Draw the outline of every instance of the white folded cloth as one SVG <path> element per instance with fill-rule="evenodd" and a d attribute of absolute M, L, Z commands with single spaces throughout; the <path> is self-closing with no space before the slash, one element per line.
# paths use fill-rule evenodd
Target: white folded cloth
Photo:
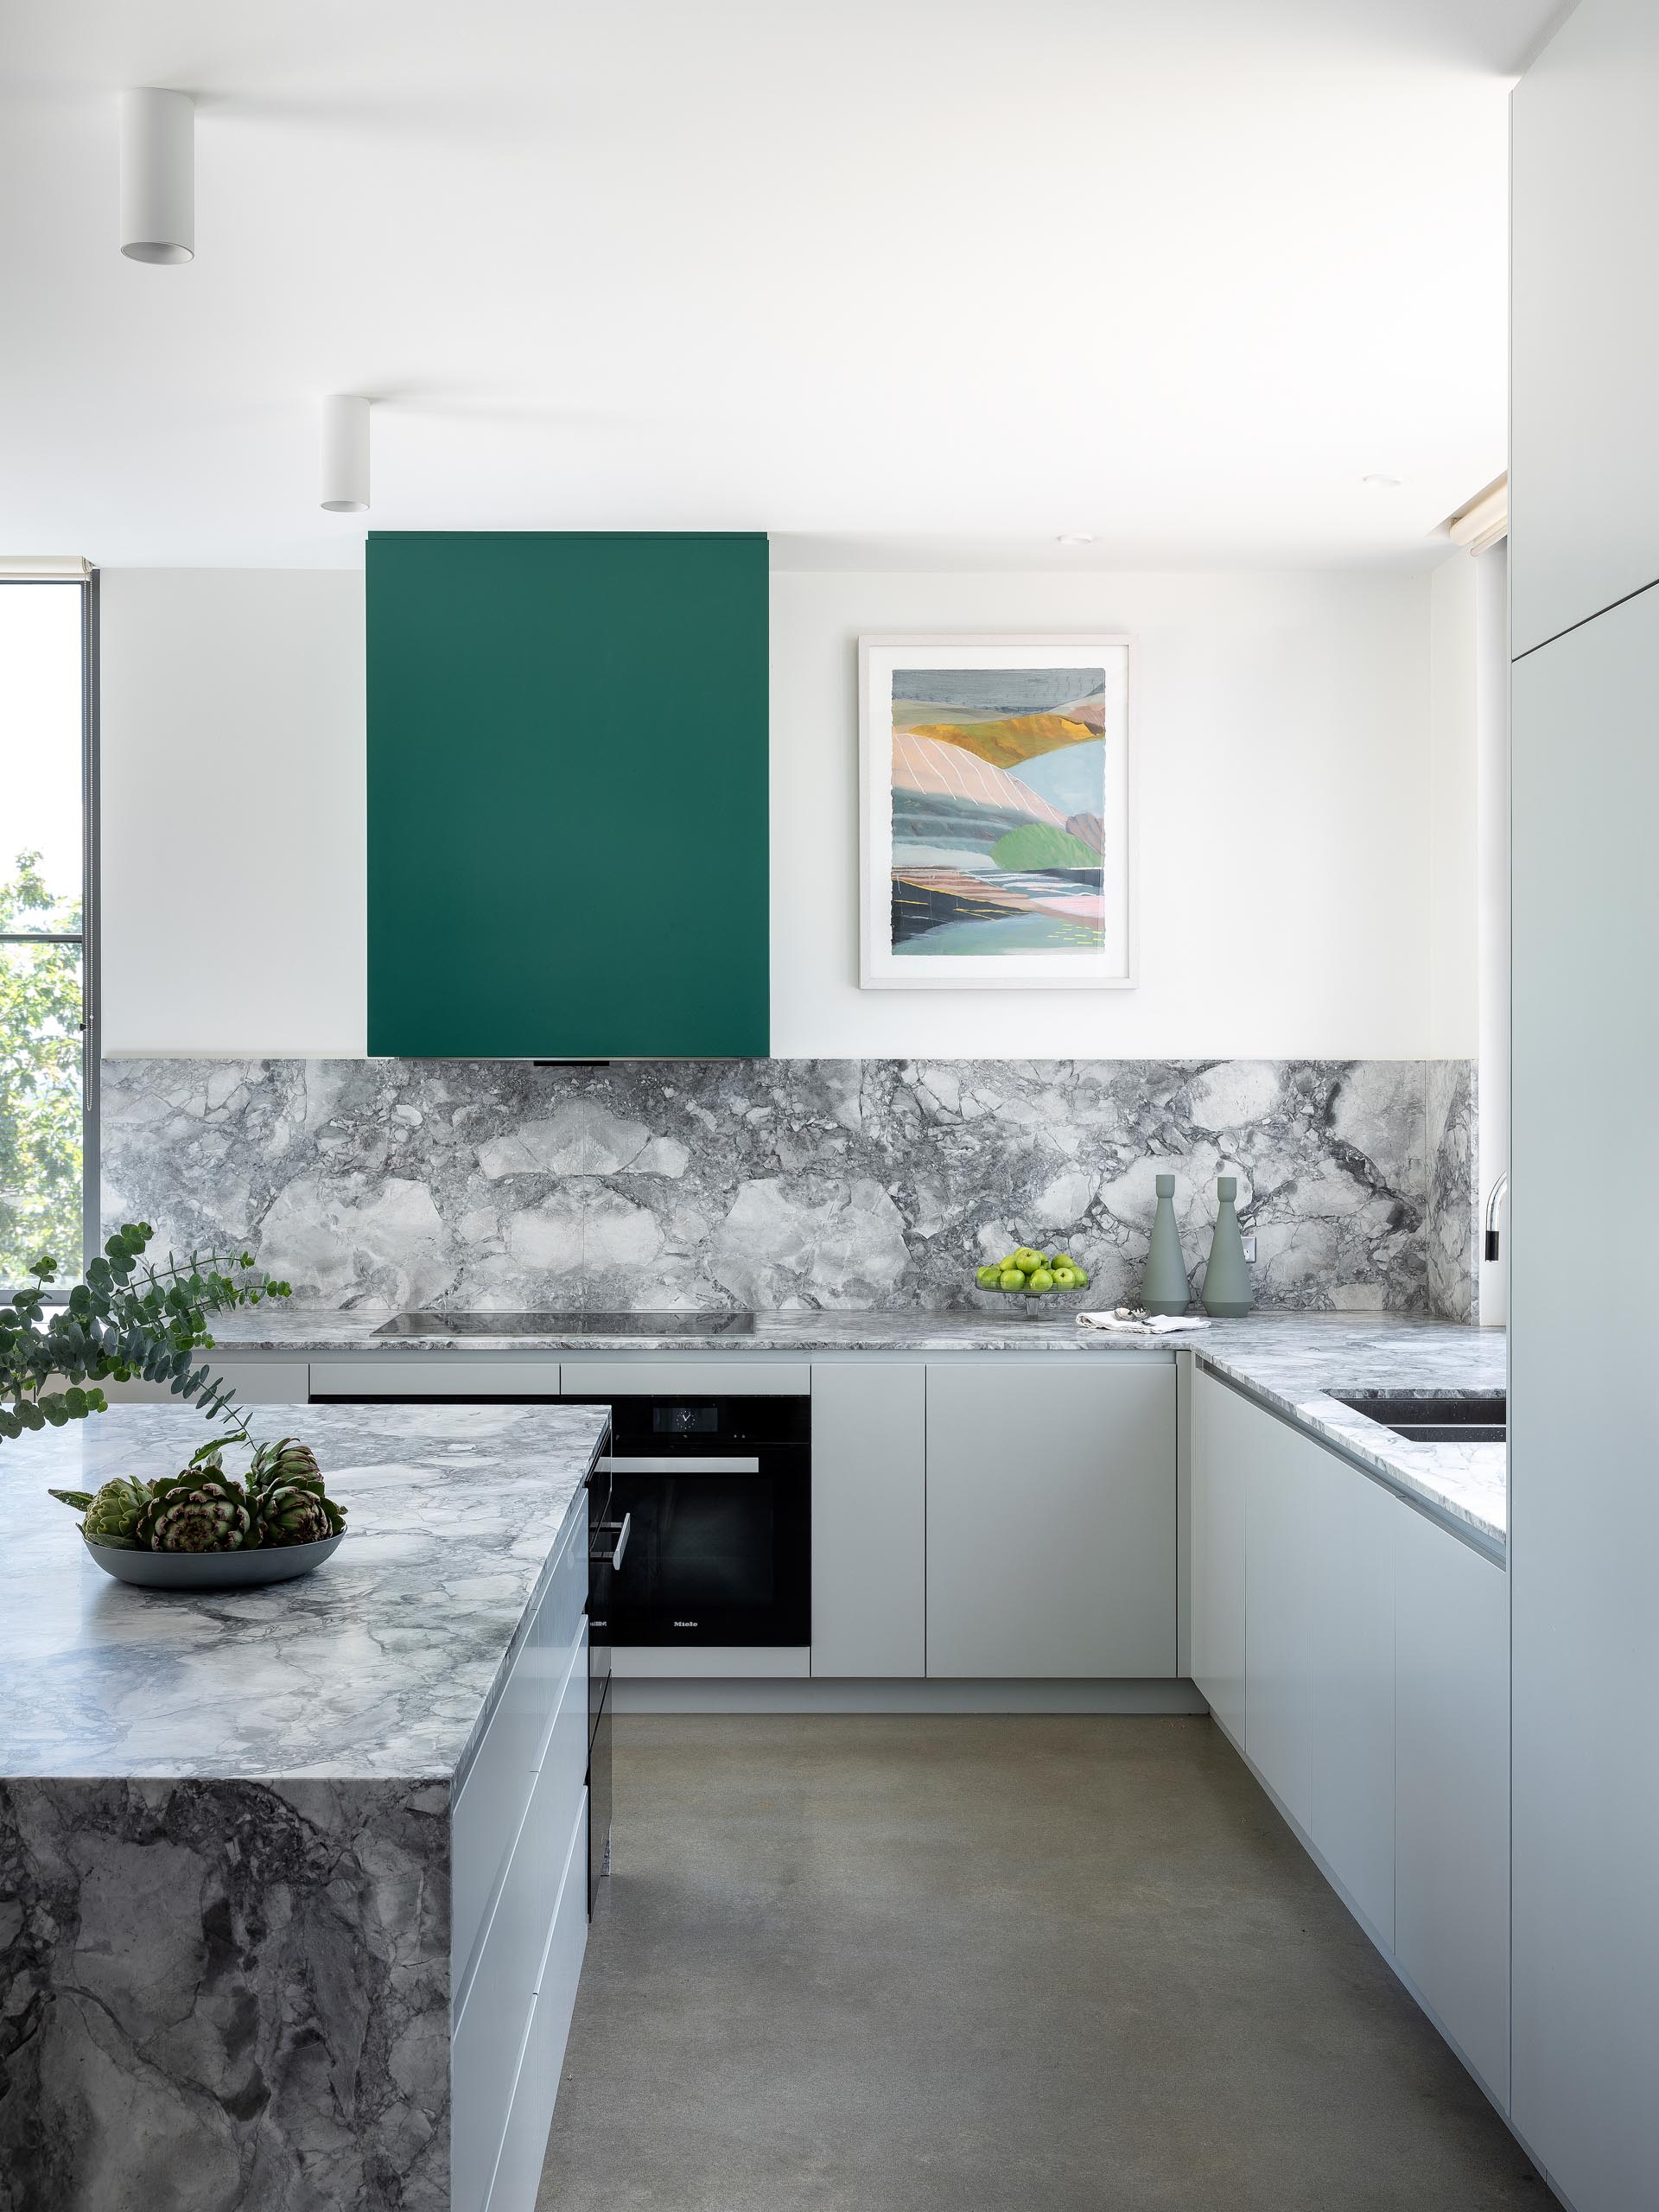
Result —
<path fill-rule="evenodd" d="M 1207 1317 L 1161 1315 L 1135 1317 L 1105 1312 L 1079 1313 L 1075 1319 L 1080 1327 L 1142 1336 L 1161 1336 L 1209 1327 L 1210 1322 Z"/>

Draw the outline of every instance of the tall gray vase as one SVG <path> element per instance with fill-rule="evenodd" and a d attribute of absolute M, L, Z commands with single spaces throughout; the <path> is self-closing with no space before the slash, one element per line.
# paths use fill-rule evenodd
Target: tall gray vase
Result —
<path fill-rule="evenodd" d="M 1237 1179 L 1230 1175 L 1217 1178 L 1218 1209 L 1202 1294 L 1202 1302 L 1207 1313 L 1217 1318 L 1246 1315 L 1253 1306 L 1253 1288 L 1235 1206 Z"/>
<path fill-rule="evenodd" d="M 1179 1315 L 1185 1313 L 1192 1296 L 1173 1205 L 1175 1180 L 1173 1174 L 1160 1173 L 1155 1178 L 1156 1205 L 1141 1301 L 1147 1313 L 1155 1315 Z"/>

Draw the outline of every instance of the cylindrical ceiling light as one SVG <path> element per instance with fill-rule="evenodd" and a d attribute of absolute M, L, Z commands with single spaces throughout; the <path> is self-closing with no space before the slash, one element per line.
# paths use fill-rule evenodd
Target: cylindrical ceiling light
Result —
<path fill-rule="evenodd" d="M 370 505 L 370 401 L 364 397 L 331 396 L 323 400 L 321 506 L 330 512 L 353 512 L 366 510 Z"/>
<path fill-rule="evenodd" d="M 120 167 L 120 251 L 128 257 L 148 264 L 177 265 L 194 259 L 194 103 L 189 94 L 172 90 L 137 89 L 121 95 Z"/>

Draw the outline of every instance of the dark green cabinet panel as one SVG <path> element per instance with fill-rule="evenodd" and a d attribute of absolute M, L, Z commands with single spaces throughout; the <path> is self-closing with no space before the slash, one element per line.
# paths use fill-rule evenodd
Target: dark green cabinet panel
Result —
<path fill-rule="evenodd" d="M 372 1055 L 543 1058 L 753 1056 L 768 1051 L 767 556 L 763 535 L 392 533 L 371 535 L 367 549 L 369 1049 Z"/>

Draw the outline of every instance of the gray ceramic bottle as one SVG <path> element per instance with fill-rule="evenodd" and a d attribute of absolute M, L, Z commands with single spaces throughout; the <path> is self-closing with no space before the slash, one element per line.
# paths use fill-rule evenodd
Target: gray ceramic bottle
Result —
<path fill-rule="evenodd" d="M 1207 1313 L 1216 1317 L 1237 1317 L 1249 1313 L 1253 1304 L 1253 1289 L 1235 1206 L 1236 1178 L 1224 1175 L 1217 1179 L 1218 1209 L 1202 1294 L 1202 1302 Z"/>
<path fill-rule="evenodd" d="M 1147 1313 L 1154 1315 L 1179 1315 L 1185 1313 L 1190 1302 L 1190 1287 L 1173 1205 L 1175 1180 L 1173 1174 L 1161 1173 L 1155 1177 L 1156 1205 L 1143 1285 L 1141 1304 Z"/>

